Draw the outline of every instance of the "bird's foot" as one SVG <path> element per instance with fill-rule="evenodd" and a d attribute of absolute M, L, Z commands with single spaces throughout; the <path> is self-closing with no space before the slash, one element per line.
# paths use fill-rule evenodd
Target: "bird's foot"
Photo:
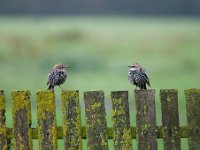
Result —
<path fill-rule="evenodd" d="M 61 89 L 63 93 L 64 89 L 59 85 L 59 86 Z"/>

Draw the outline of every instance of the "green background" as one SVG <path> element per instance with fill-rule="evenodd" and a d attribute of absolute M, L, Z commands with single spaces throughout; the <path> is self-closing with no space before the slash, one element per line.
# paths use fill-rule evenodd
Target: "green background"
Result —
<path fill-rule="evenodd" d="M 125 17 L 107 16 L 91 17 L 87 16 L 67 17 L 62 16 L 36 17 L 20 17 L 0 16 L 0 89 L 4 90 L 6 95 L 6 123 L 8 127 L 12 127 L 11 107 L 11 90 L 30 90 L 31 94 L 33 128 L 37 126 L 36 115 L 36 101 L 35 99 L 36 91 L 47 89 L 46 83 L 48 74 L 55 63 L 63 63 L 71 67 L 68 71 L 68 78 L 62 87 L 68 90 L 74 90 L 76 89 L 80 91 L 80 100 L 82 111 L 82 126 L 85 122 L 83 96 L 83 92 L 91 90 L 103 90 L 105 93 L 105 101 L 107 116 L 107 122 L 108 126 L 112 125 L 111 117 L 110 92 L 118 90 L 129 90 L 129 100 L 131 116 L 131 125 L 135 125 L 135 107 L 133 91 L 136 88 L 128 82 L 127 77 L 128 65 L 138 62 L 145 68 L 150 78 L 151 88 L 156 90 L 157 125 L 161 125 L 161 110 L 159 96 L 159 89 L 174 88 L 179 90 L 179 103 L 180 121 L 181 125 L 186 125 L 186 119 L 184 89 L 193 88 L 199 88 L 200 82 L 200 19 L 197 17 L 149 17 Z M 55 89 L 56 94 L 57 114 L 57 126 L 62 124 L 60 90 L 57 86 Z M 182 149 L 188 149 L 187 144 L 187 139 L 182 139 Z M 162 140 L 158 140 L 159 150 L 163 149 Z M 59 139 L 59 149 L 63 149 L 63 141 Z M 37 149 L 37 140 L 34 140 L 34 149 Z M 112 150 L 112 140 L 109 140 L 110 147 Z M 134 140 L 134 148 L 137 142 Z"/>

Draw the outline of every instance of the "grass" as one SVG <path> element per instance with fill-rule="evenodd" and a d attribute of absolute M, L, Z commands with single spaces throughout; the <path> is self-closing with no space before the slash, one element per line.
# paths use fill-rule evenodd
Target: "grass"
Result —
<path fill-rule="evenodd" d="M 110 103 L 110 92 L 114 90 L 128 90 L 131 114 L 131 125 L 135 125 L 135 109 L 133 95 L 134 86 L 127 82 L 127 65 L 137 62 L 144 66 L 150 76 L 151 88 L 156 89 L 157 123 L 161 126 L 161 113 L 159 97 L 159 90 L 167 88 L 175 88 L 179 90 L 179 100 L 180 120 L 181 125 L 186 124 L 185 102 L 184 97 L 183 90 L 190 88 L 199 88 L 200 82 L 199 83 L 200 65 L 199 59 L 200 53 L 200 18 L 166 17 L 167 18 L 146 17 L 115 17 L 111 16 L 105 17 L 63 17 L 22 17 L 0 16 L 0 72 L 1 82 L 0 89 L 5 90 L 6 95 L 7 117 L 6 124 L 10 127 L 12 126 L 11 107 L 10 108 L 11 100 L 10 94 L 13 89 L 22 90 L 27 89 L 31 91 L 33 127 L 37 126 L 35 100 L 35 94 L 37 90 L 43 90 L 47 88 L 46 84 L 47 76 L 53 65 L 61 62 L 69 65 L 68 80 L 63 86 L 66 89 L 76 89 L 80 90 L 80 101 L 82 109 L 84 106 L 82 99 L 83 95 L 83 91 L 94 90 L 104 90 L 108 125 L 112 125 L 110 113 L 111 112 Z M 58 126 L 62 124 L 60 106 L 60 90 L 56 87 L 57 109 L 57 118 Z M 187 140 L 183 140 L 182 145 L 182 149 L 187 149 Z M 85 124 L 84 108 L 82 110 L 82 124 Z M 162 142 L 163 141 L 159 140 L 159 150 L 163 149 Z"/>

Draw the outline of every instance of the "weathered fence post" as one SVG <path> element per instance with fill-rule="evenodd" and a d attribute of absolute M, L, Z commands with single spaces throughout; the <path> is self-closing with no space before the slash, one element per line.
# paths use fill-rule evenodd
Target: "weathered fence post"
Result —
<path fill-rule="evenodd" d="M 31 150 L 32 148 L 32 140 L 31 117 L 30 97 L 30 92 L 28 91 L 13 91 L 12 94 L 12 106 L 13 124 L 13 137 L 14 149 L 17 150 Z"/>
<path fill-rule="evenodd" d="M 200 89 L 188 89 L 186 90 L 185 91 L 186 103 L 187 117 L 187 121 L 190 129 L 188 137 L 189 150 L 199 150 L 200 148 Z"/>
<path fill-rule="evenodd" d="M 181 149 L 180 145 L 179 126 L 179 121 L 178 102 L 178 91 L 174 89 L 167 89 L 163 90 L 160 90 L 160 96 L 162 112 L 162 118 L 164 142 L 164 149 L 167 150 L 179 150 Z"/>
<path fill-rule="evenodd" d="M 79 92 L 77 91 L 66 91 L 62 92 L 62 102 L 63 128 L 63 136 L 65 144 L 65 149 L 68 150 L 68 149 L 73 150 L 81 150 L 82 148 L 81 129 L 81 122 L 80 113 L 79 96 Z"/>
<path fill-rule="evenodd" d="M 157 130 L 156 123 L 156 119 L 155 100 L 155 90 L 135 90 L 136 112 L 137 110 L 136 117 L 136 121 L 137 127 L 136 125 L 137 134 L 138 146 L 138 150 L 157 150 L 157 137 L 156 128 Z"/>
<path fill-rule="evenodd" d="M 54 92 L 50 91 L 40 91 L 38 92 L 37 93 L 37 109 L 38 127 L 39 150 L 57 150 L 57 135 L 56 118 L 56 111 L 55 106 L 56 108 L 55 101 L 55 96 Z"/>
<path fill-rule="evenodd" d="M 112 117 L 114 136 L 114 144 L 115 150 L 131 150 L 132 148 L 132 140 L 131 136 L 130 119 L 129 109 L 128 96 L 128 91 L 116 91 L 111 93 L 112 111 Z"/>
<path fill-rule="evenodd" d="M 5 117 L 5 98 L 4 91 L 0 90 L 0 149 L 3 150 L 7 150 L 8 146 L 7 145 L 7 137 L 6 132 Z"/>
<path fill-rule="evenodd" d="M 85 111 L 86 117 L 86 127 L 88 142 L 88 149 L 91 150 L 108 150 L 107 133 L 107 127 L 106 120 L 105 116 L 106 116 L 104 104 L 104 93 L 101 91 L 92 91 L 90 92 L 84 92 Z"/>

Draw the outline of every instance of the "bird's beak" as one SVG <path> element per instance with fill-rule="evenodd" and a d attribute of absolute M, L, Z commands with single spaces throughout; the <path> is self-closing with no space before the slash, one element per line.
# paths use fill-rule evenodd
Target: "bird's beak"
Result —
<path fill-rule="evenodd" d="M 132 66 L 129 65 L 128 67 L 130 68 Z"/>
<path fill-rule="evenodd" d="M 65 68 L 71 68 L 69 66 L 65 66 Z"/>

